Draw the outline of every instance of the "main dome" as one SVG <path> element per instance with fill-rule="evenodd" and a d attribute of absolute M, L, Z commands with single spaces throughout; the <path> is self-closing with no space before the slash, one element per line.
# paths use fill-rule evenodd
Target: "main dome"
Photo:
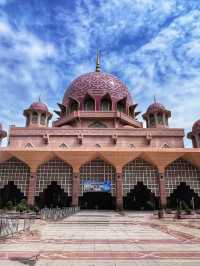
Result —
<path fill-rule="evenodd" d="M 70 85 L 67 89 L 64 95 L 63 101 L 63 105 L 67 106 L 70 98 L 74 98 L 78 101 L 80 101 L 88 94 L 93 97 L 102 97 L 107 94 L 109 94 L 112 99 L 116 102 L 125 98 L 127 98 L 127 102 L 129 106 L 132 105 L 132 98 L 129 92 L 127 87 L 116 77 L 113 75 L 102 72 L 92 72 L 90 73 L 84 74 L 75 79 Z"/>

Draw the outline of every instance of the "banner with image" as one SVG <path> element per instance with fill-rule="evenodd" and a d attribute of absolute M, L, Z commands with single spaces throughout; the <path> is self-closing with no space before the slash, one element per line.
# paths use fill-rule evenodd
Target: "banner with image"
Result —
<path fill-rule="evenodd" d="M 98 181 L 86 180 L 88 181 L 83 181 L 83 191 L 86 192 L 111 192 L 111 181 L 107 180 L 105 180 L 101 182 L 102 181 Z"/>

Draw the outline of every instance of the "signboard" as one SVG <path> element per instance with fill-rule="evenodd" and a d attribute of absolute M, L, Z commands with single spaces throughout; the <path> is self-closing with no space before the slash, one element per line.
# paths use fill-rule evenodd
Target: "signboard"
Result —
<path fill-rule="evenodd" d="M 83 181 L 83 191 L 86 192 L 110 192 L 111 190 L 111 181 L 107 180 L 102 181 L 98 181 L 86 180 L 88 181 Z"/>

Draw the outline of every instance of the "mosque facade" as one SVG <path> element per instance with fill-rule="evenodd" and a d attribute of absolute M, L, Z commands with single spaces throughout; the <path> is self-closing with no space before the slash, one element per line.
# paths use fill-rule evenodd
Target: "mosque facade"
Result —
<path fill-rule="evenodd" d="M 24 127 L 10 126 L 8 134 L 0 125 L 0 139 L 8 137 L 8 146 L 0 148 L 0 207 L 5 206 L 7 202 L 12 201 L 15 205 L 24 197 L 30 206 L 49 207 L 78 206 L 82 208 L 111 209 L 154 209 L 162 207 L 175 208 L 180 201 L 184 201 L 189 206 L 193 203 L 196 208 L 200 208 L 200 120 L 196 121 L 187 137 L 192 141 L 193 148 L 184 148 L 184 128 L 171 128 L 169 121 L 172 114 L 165 106 L 155 100 L 142 115 L 143 121 L 140 121 L 138 107 L 126 86 L 116 76 L 102 72 L 100 68 L 98 55 L 94 72 L 81 75 L 73 81 L 65 91 L 62 103 L 58 103 L 58 108 L 55 112 L 58 118 L 49 125 L 53 115 L 48 109 L 47 105 L 40 100 L 31 104 L 23 113 L 26 123 Z"/>

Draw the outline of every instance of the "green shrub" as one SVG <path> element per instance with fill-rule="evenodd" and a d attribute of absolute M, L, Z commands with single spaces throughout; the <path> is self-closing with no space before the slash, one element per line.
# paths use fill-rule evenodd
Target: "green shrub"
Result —
<path fill-rule="evenodd" d="M 16 210 L 22 212 L 30 210 L 29 209 L 28 205 L 25 199 L 22 199 L 18 205 L 17 204 Z"/>

